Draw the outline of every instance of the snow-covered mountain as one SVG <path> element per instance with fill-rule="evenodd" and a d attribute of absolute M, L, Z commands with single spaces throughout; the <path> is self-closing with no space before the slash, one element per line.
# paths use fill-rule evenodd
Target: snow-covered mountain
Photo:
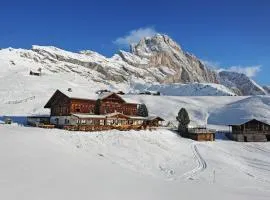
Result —
<path fill-rule="evenodd" d="M 224 86 L 219 84 L 209 83 L 194 83 L 184 84 L 176 83 L 172 83 L 170 84 L 141 84 L 137 84 L 133 87 L 132 87 L 134 91 L 131 92 L 134 93 L 138 93 L 144 91 L 149 92 L 153 94 L 155 94 L 159 92 L 161 95 L 170 96 L 236 96 L 236 94 L 230 89 Z"/>
<path fill-rule="evenodd" d="M 263 86 L 263 88 L 269 95 L 270 93 L 270 86 Z"/>
<path fill-rule="evenodd" d="M 160 72 L 165 75 L 163 79 L 159 79 L 159 82 L 173 83 L 178 82 L 184 83 L 195 82 L 206 82 L 213 83 L 217 82 L 217 78 L 215 73 L 211 70 L 206 67 L 199 59 L 192 55 L 183 51 L 179 45 L 168 36 L 158 34 L 150 38 L 145 38 L 141 40 L 138 44 L 131 46 L 131 53 L 137 56 L 148 60 L 147 67 L 151 70 Z"/>
<path fill-rule="evenodd" d="M 237 94 L 246 96 L 249 95 L 266 95 L 267 93 L 264 88 L 257 84 L 255 81 L 248 77 L 244 74 L 235 72 L 227 71 L 223 71 L 219 72 L 219 83 L 229 88 Z"/>
<path fill-rule="evenodd" d="M 41 68 L 43 77 L 41 82 L 34 82 L 36 86 L 42 83 L 51 82 L 50 91 L 59 87 L 71 87 L 75 84 L 85 87 L 94 88 L 95 90 L 102 89 L 121 90 L 125 92 L 131 92 L 139 89 L 143 90 L 150 89 L 161 90 L 164 95 L 200 95 L 204 96 L 209 95 L 234 95 L 234 93 L 241 95 L 266 94 L 255 82 L 241 74 L 229 72 L 224 72 L 218 73 L 205 65 L 199 59 L 192 55 L 183 51 L 179 45 L 169 37 L 165 35 L 158 34 L 152 37 L 142 39 L 138 44 L 132 45 L 130 52 L 120 51 L 110 58 L 89 50 L 85 50 L 77 53 L 67 51 L 51 46 L 40 46 L 34 45 L 31 50 L 10 48 L 0 50 L 0 74 L 2 83 L 12 82 L 12 78 L 19 76 L 20 84 L 16 86 L 18 80 L 13 82 L 15 88 L 21 87 L 29 85 L 29 88 L 20 91 L 31 90 L 32 85 L 30 80 L 36 79 L 28 75 L 30 70 L 36 71 Z M 38 87 L 44 87 L 44 84 Z M 220 82 L 222 85 L 216 84 Z"/>

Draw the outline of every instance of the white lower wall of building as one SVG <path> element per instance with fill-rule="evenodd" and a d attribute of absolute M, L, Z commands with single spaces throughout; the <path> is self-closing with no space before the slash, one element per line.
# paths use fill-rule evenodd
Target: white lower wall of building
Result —
<path fill-rule="evenodd" d="M 50 123 L 56 125 L 60 126 L 69 125 L 76 125 L 77 123 L 77 119 L 75 117 L 71 116 L 51 116 L 50 121 Z"/>

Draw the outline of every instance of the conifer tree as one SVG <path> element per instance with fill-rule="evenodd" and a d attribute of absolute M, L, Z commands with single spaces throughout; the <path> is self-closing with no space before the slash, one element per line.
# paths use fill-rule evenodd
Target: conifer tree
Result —
<path fill-rule="evenodd" d="M 181 134 L 179 135 L 185 136 L 188 132 L 188 126 L 190 122 L 190 119 L 188 113 L 185 108 L 181 108 L 178 113 L 178 116 L 176 118 L 179 123 L 178 128 L 178 132 Z"/>
<path fill-rule="evenodd" d="M 148 110 L 145 104 L 140 104 L 138 110 L 138 114 L 137 112 L 138 116 L 147 117 L 148 117 Z"/>
<path fill-rule="evenodd" d="M 102 100 L 98 99 L 95 104 L 95 107 L 94 112 L 96 115 L 100 115 L 100 113 L 101 101 Z"/>

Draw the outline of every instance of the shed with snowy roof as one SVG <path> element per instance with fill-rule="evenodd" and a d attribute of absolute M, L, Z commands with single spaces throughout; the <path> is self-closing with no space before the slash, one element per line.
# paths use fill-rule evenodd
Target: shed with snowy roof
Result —
<path fill-rule="evenodd" d="M 270 123 L 263 120 L 253 119 L 245 120 L 241 120 L 243 121 L 237 124 L 229 125 L 231 128 L 231 130 L 228 136 L 230 139 L 241 142 L 263 142 L 270 141 Z"/>

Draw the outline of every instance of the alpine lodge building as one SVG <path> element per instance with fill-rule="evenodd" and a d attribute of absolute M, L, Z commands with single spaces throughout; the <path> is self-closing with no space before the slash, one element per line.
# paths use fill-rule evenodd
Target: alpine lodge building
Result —
<path fill-rule="evenodd" d="M 50 124 L 52 124 L 56 127 L 68 130 L 81 131 L 94 131 L 115 129 L 122 130 L 128 130 L 133 129 L 137 130 L 160 126 L 163 120 L 162 118 L 154 116 L 144 117 L 138 115 L 138 110 L 139 104 L 127 102 L 118 94 L 111 92 L 106 92 L 96 95 L 96 99 L 88 98 L 88 96 L 74 93 L 70 90 L 64 91 L 57 90 L 43 108 L 50 108 Z"/>

